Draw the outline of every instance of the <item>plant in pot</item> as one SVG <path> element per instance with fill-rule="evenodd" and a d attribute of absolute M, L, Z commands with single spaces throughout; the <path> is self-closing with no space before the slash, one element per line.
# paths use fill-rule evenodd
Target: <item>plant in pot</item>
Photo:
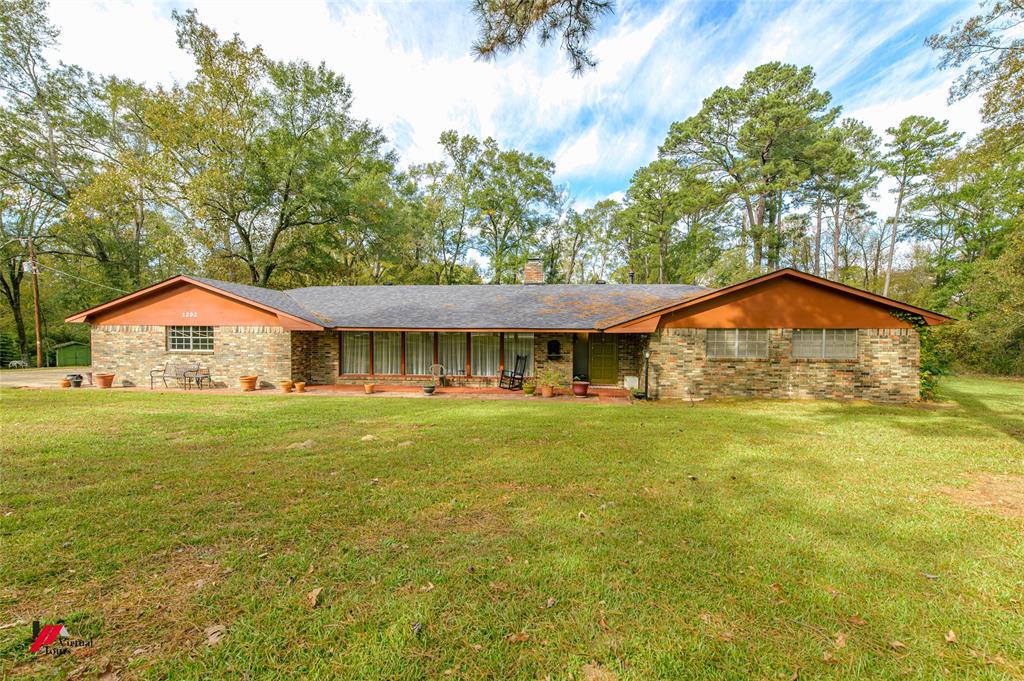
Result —
<path fill-rule="evenodd" d="M 540 371 L 536 377 L 536 383 L 540 388 L 543 397 L 548 398 L 554 395 L 555 388 L 564 386 L 565 380 L 561 373 L 554 369 L 550 368 L 545 368 Z"/>
<path fill-rule="evenodd" d="M 524 381 L 523 386 L 523 391 L 525 395 L 529 396 L 533 396 L 536 390 L 537 386 L 535 380 L 531 378 Z"/>
<path fill-rule="evenodd" d="M 572 388 L 573 394 L 577 396 L 584 397 L 588 394 L 590 383 L 586 375 L 579 375 L 573 377 Z"/>
<path fill-rule="evenodd" d="M 364 390 L 366 394 L 373 394 L 375 385 L 372 383 L 367 383 L 365 384 L 364 385 Z"/>
<path fill-rule="evenodd" d="M 61 386 L 64 388 L 70 388 L 71 386 L 71 382 L 69 378 L 65 377 L 66 378 L 61 379 Z"/>
<path fill-rule="evenodd" d="M 436 387 L 433 383 L 429 384 L 426 384 L 421 387 L 425 395 L 430 395 L 434 394 Z"/>
<path fill-rule="evenodd" d="M 96 373 L 95 376 L 97 383 L 100 388 L 104 388 L 108 389 L 112 387 L 113 381 L 116 374 L 110 373 Z"/>
<path fill-rule="evenodd" d="M 254 391 L 256 388 L 256 384 L 258 379 L 258 375 L 244 375 L 246 376 L 239 376 L 240 386 L 243 391 Z"/>

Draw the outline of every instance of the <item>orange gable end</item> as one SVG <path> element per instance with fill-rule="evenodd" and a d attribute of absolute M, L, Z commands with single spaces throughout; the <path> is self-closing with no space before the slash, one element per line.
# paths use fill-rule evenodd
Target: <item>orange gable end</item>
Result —
<path fill-rule="evenodd" d="M 282 326 L 282 320 L 274 313 L 213 292 L 186 282 L 182 282 L 177 285 L 165 288 L 90 315 L 87 321 L 93 324 L 110 325 L 160 325 L 233 326 Z"/>
<path fill-rule="evenodd" d="M 858 298 L 835 289 L 792 277 L 783 276 L 764 281 L 661 316 L 660 328 L 909 328 L 910 324 L 893 316 L 888 306 Z"/>

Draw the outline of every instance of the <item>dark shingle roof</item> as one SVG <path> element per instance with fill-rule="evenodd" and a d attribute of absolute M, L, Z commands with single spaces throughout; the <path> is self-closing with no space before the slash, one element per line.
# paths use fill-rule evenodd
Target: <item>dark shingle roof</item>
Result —
<path fill-rule="evenodd" d="M 350 328 L 455 329 L 550 329 L 579 330 L 602 329 L 620 321 L 706 293 L 712 289 L 686 285 L 618 285 L 602 284 L 580 285 L 432 285 L 308 287 L 281 291 L 208 279 L 194 278 L 206 284 L 324 326 Z"/>

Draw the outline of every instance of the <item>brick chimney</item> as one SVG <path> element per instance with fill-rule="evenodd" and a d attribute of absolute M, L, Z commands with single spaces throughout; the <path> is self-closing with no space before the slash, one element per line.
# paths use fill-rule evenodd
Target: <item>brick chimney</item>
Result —
<path fill-rule="evenodd" d="M 545 284 L 545 278 L 543 260 L 538 258 L 531 258 L 526 261 L 523 274 L 523 283 L 528 285 L 533 284 Z"/>

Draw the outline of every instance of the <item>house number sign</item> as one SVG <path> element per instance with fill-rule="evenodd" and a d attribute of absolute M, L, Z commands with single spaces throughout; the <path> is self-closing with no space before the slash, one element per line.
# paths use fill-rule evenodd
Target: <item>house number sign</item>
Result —
<path fill-rule="evenodd" d="M 194 311 L 185 311 L 181 313 L 181 314 L 183 318 L 195 318 L 199 316 L 199 313 Z"/>

